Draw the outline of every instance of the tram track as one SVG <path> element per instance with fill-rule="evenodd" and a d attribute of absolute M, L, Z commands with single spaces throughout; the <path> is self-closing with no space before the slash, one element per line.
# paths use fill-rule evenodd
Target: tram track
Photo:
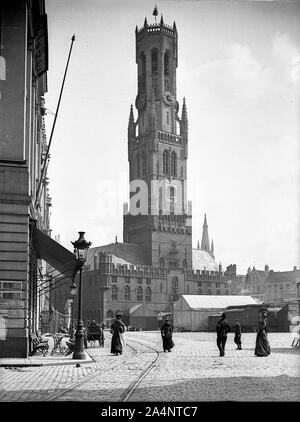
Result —
<path fill-rule="evenodd" d="M 157 362 L 162 352 L 160 352 L 155 348 L 157 344 L 154 345 L 154 347 L 150 346 L 139 340 L 134 340 L 128 339 L 126 346 L 131 348 L 133 350 L 133 354 L 127 358 L 116 364 L 112 365 L 105 369 L 101 368 L 95 370 L 92 374 L 84 376 L 82 379 L 74 383 L 68 387 L 57 393 L 50 396 L 43 400 L 49 402 L 59 400 L 61 399 L 69 393 L 75 390 L 81 386 L 96 378 L 100 378 L 109 372 L 113 370 L 120 369 L 128 364 L 134 359 L 136 359 L 148 352 L 142 351 L 138 351 L 137 345 L 141 346 L 145 348 L 149 349 L 155 353 L 154 357 L 151 361 L 136 377 L 125 390 L 121 395 L 118 401 L 123 402 L 128 401 L 128 400 L 143 380 L 155 365 Z"/>

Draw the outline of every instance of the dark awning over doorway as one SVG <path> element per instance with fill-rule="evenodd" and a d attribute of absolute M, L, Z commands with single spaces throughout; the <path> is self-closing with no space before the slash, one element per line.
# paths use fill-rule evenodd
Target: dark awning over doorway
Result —
<path fill-rule="evenodd" d="M 78 262 L 74 254 L 67 249 L 62 246 L 51 238 L 35 227 L 33 227 L 32 235 L 32 239 L 33 247 L 35 251 L 37 258 L 42 259 L 48 263 L 54 268 L 61 273 L 66 277 L 73 280 L 75 275 L 78 268 Z"/>

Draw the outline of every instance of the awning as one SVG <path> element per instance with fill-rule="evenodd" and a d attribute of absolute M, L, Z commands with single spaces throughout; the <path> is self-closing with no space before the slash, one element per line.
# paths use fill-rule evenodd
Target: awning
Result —
<path fill-rule="evenodd" d="M 32 236 L 32 242 L 37 258 L 42 259 L 51 265 L 51 266 L 64 275 L 64 276 L 73 280 L 78 268 L 78 262 L 74 254 L 67 249 L 62 246 L 51 238 L 35 227 L 33 227 Z"/>

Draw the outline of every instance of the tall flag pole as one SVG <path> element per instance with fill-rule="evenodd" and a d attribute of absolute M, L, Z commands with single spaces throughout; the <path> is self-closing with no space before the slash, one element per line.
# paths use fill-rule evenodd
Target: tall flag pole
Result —
<path fill-rule="evenodd" d="M 156 3 L 152 14 L 155 18 L 155 25 L 156 23 L 156 18 L 158 15 L 158 11 Z"/>
<path fill-rule="evenodd" d="M 71 39 L 71 44 L 65 70 L 62 84 L 58 102 L 55 114 L 55 116 L 52 128 L 49 142 L 41 174 L 38 187 L 37 189 L 36 196 L 35 204 L 39 201 L 39 197 L 40 189 L 44 176 L 45 170 L 47 166 L 47 162 L 49 157 L 49 153 L 53 135 L 57 117 L 61 100 L 62 95 L 65 81 L 69 63 L 70 58 L 74 41 L 75 41 L 75 35 L 73 35 Z"/>

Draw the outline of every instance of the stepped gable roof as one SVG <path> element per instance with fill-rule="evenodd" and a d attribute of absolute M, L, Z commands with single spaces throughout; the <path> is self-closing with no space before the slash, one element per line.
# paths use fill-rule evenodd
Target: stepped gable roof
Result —
<path fill-rule="evenodd" d="M 214 260 L 209 253 L 203 250 L 195 249 L 193 247 L 192 253 L 194 254 L 192 255 L 193 261 L 193 269 L 196 270 L 204 270 L 204 269 L 208 271 L 219 271 L 219 265 Z"/>
<path fill-rule="evenodd" d="M 182 298 L 187 302 L 188 306 L 192 309 L 224 309 L 230 306 L 234 306 L 254 304 L 259 303 L 252 296 L 230 295 L 182 295 Z"/>
<path fill-rule="evenodd" d="M 94 268 L 94 254 L 101 252 L 108 252 L 112 254 L 112 262 L 116 264 L 117 263 L 131 265 L 146 265 L 142 249 L 139 245 L 130 243 L 125 243 L 115 242 L 110 244 L 102 246 L 91 248 L 88 251 L 87 261 L 86 264 L 90 266 L 90 270 Z"/>

